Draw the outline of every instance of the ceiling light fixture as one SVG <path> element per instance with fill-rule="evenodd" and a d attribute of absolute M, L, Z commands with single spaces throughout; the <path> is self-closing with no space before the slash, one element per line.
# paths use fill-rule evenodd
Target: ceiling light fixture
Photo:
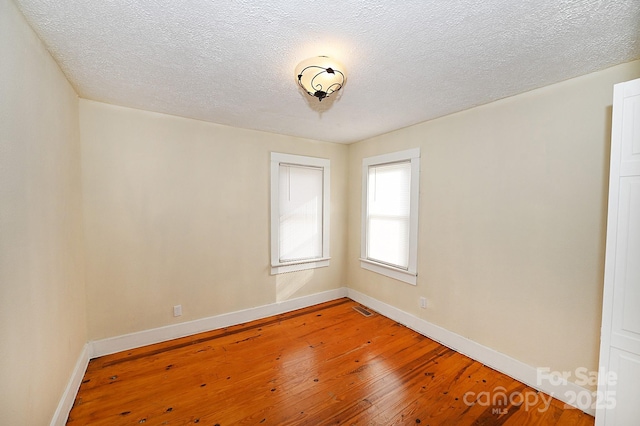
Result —
<path fill-rule="evenodd" d="M 325 56 L 319 56 L 304 60 L 297 65 L 295 71 L 298 84 L 310 95 L 316 97 L 320 101 L 341 89 L 346 81 L 346 72 L 344 66 L 337 61 Z"/>

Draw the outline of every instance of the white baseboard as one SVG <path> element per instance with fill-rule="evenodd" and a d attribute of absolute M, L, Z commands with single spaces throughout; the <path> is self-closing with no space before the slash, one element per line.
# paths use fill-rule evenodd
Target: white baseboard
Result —
<path fill-rule="evenodd" d="M 420 318 L 352 289 L 348 289 L 346 296 L 403 325 L 483 364 L 509 376 L 533 388 L 543 392 L 591 415 L 595 415 L 595 410 L 590 405 L 582 406 L 575 403 L 591 398 L 575 398 L 578 396 L 587 394 L 592 397 L 593 392 L 574 383 L 566 381 L 559 385 L 553 385 L 547 380 L 539 380 L 537 368 L 510 357 Z"/>
<path fill-rule="evenodd" d="M 200 319 L 157 328 L 90 342 L 90 357 L 93 358 L 131 349 L 212 330 L 239 324 L 307 307 L 348 296 L 346 286 L 336 289 L 262 306 L 215 316 Z"/>
<path fill-rule="evenodd" d="M 85 344 L 73 370 L 71 376 L 60 400 L 50 423 L 50 426 L 64 426 L 67 420 L 74 403 L 77 394 L 82 381 L 89 362 L 89 345 Z"/>
<path fill-rule="evenodd" d="M 343 287 L 337 289 L 276 303 L 187 322 L 157 328 L 87 343 L 79 357 L 70 379 L 50 424 L 52 426 L 64 425 L 71 410 L 89 361 L 93 358 L 139 347 L 251 321 L 288 312 L 341 298 L 347 297 L 452 349 L 545 393 L 550 395 L 591 415 L 595 415 L 595 410 L 590 407 L 579 407 L 569 396 L 594 393 L 572 382 L 566 382 L 556 386 L 546 382 L 538 384 L 538 369 L 445 329 L 357 291 Z"/>

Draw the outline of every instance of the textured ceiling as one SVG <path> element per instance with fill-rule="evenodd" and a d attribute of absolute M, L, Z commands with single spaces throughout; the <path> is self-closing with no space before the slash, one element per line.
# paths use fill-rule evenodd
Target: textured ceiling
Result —
<path fill-rule="evenodd" d="M 119 0 L 101 1 L 53 0 L 15 0 L 82 98 L 235 126 L 346 144 L 638 58 L 640 54 L 640 0 L 393 0 L 350 1 L 279 0 L 265 1 L 239 0 Z M 318 55 L 333 56 L 345 64 L 349 79 L 341 92 L 320 103 L 302 92 L 295 83 L 294 69 L 299 60 Z"/>

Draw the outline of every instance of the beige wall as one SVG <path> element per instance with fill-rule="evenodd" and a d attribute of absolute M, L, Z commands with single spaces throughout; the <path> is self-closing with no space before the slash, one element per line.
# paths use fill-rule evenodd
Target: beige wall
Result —
<path fill-rule="evenodd" d="M 346 182 L 347 146 L 306 140 L 261 132 L 238 129 L 204 122 L 80 100 L 83 175 L 89 339 L 99 339 L 263 305 L 345 286 L 346 210 Z M 329 158 L 331 162 L 331 265 L 326 268 L 271 276 L 269 262 L 269 168 L 271 151 Z M 179 303 L 183 308 L 183 316 L 174 319 L 171 308 Z"/>
<path fill-rule="evenodd" d="M 0 0 L 0 183 L 0 425 L 43 425 L 49 423 L 87 338 L 83 273 L 78 98 L 58 67 L 10 0 Z"/>
<path fill-rule="evenodd" d="M 350 287 L 533 366 L 574 372 L 577 366 L 597 370 L 604 256 L 612 84 L 640 76 L 640 62 L 636 61 L 363 141 L 349 146 L 349 224 L 348 275 Z M 361 206 L 361 162 L 364 157 L 415 147 L 421 147 L 418 285 L 414 287 L 361 269 L 359 265 Z M 427 297 L 428 309 L 419 309 L 419 296 Z"/>

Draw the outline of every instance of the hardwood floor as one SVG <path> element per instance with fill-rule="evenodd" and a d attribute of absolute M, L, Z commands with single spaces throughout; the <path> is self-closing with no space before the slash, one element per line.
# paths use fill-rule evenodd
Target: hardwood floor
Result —
<path fill-rule="evenodd" d="M 98 358 L 90 362 L 68 421 L 67 425 L 188 425 L 321 425 L 325 424 L 366 425 L 592 425 L 595 419 L 579 410 L 565 408 L 564 404 L 439 344 L 379 314 L 367 318 L 353 309 L 358 304 L 348 299 L 339 300 L 256 321 Z"/>

